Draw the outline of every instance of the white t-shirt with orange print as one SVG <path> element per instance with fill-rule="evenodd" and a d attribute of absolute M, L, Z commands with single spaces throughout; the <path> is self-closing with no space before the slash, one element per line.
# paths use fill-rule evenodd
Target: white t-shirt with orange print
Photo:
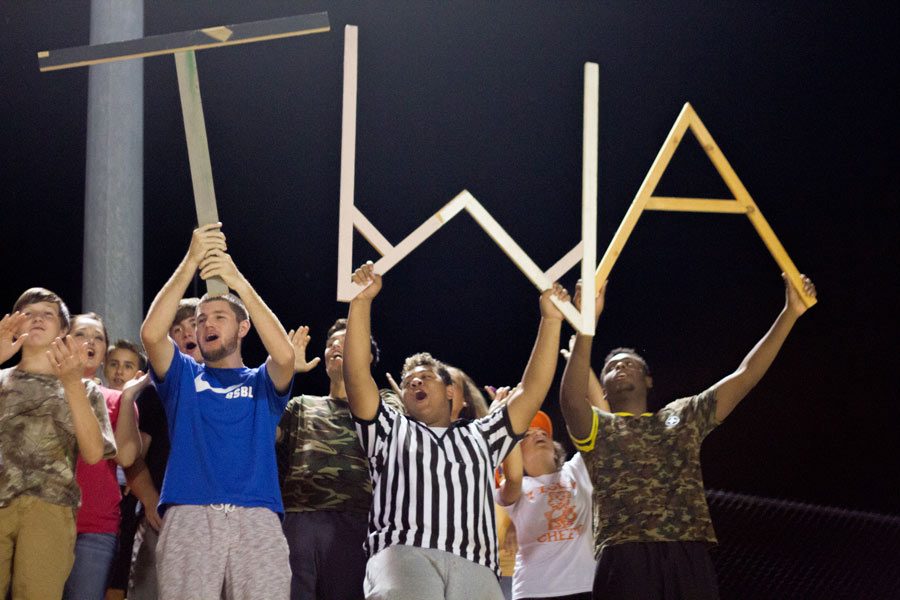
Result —
<path fill-rule="evenodd" d="M 593 556 L 592 513 L 592 485 L 581 455 L 577 453 L 558 472 L 537 477 L 523 476 L 521 495 L 517 502 L 506 509 L 516 529 L 518 544 L 513 582 L 513 599 L 561 596 L 591 591 L 596 563 Z M 495 490 L 495 499 L 499 501 L 499 493 Z"/>

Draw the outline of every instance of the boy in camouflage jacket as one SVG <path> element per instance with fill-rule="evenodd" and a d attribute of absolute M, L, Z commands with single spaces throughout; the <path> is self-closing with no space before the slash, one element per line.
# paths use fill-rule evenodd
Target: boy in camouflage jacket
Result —
<path fill-rule="evenodd" d="M 21 351 L 21 361 L 11 368 L 0 370 L 0 597 L 5 597 L 13 577 L 12 598 L 60 598 L 74 560 L 75 516 L 81 497 L 74 475 L 76 458 L 79 454 L 86 463 L 93 464 L 116 455 L 116 447 L 103 396 L 95 382 L 81 379 L 87 357 L 84 344 L 77 344 L 68 334 L 70 316 L 67 307 L 57 295 L 43 288 L 30 288 L 15 303 L 13 313 L 0 320 L 0 365 Z"/>
<path fill-rule="evenodd" d="M 773 325 L 745 358 L 736 371 L 698 395 L 673 401 L 654 414 L 647 412 L 647 394 L 653 383 L 646 362 L 631 348 L 616 348 L 606 358 L 599 378 L 612 412 L 592 407 L 587 400 L 592 336 L 578 335 L 561 382 L 561 407 L 571 438 L 584 457 L 594 488 L 593 502 L 596 568 L 593 591 L 594 597 L 607 599 L 630 598 L 681 598 L 718 599 L 716 576 L 706 548 L 716 540 L 705 498 L 700 463 L 700 446 L 705 437 L 722 422 L 765 374 L 793 326 L 806 309 L 797 292 L 785 278 L 786 302 Z M 595 300 L 597 318 L 603 309 L 605 286 L 601 287 Z M 806 294 L 814 296 L 816 291 L 808 278 L 802 277 Z M 580 290 L 576 292 L 576 305 L 581 301 Z"/>

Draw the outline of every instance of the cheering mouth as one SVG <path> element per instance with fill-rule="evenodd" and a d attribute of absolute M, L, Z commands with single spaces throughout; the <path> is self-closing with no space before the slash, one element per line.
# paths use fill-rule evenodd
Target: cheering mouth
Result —
<path fill-rule="evenodd" d="M 197 349 L 197 344 L 193 342 L 190 342 L 185 345 L 185 346 L 188 351 L 193 351 L 196 347 Z"/>

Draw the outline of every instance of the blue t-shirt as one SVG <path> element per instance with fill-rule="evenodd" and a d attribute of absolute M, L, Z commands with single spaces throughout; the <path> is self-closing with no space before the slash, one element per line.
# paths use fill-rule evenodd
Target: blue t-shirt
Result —
<path fill-rule="evenodd" d="M 171 449 L 160 499 L 160 515 L 170 505 L 185 504 L 198 505 L 226 503 L 247 507 L 264 507 L 283 515 L 283 505 L 279 486 L 274 442 L 276 429 L 290 396 L 290 387 L 282 394 L 277 393 L 264 364 L 254 370 L 246 367 L 230 369 L 208 368 L 178 351 L 176 346 L 172 362 L 163 382 L 151 368 L 152 381 L 156 385 L 167 417 Z"/>

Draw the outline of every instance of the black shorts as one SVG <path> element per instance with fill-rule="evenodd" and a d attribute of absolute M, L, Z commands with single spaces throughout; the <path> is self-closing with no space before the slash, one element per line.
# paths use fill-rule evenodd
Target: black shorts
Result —
<path fill-rule="evenodd" d="M 596 567 L 592 596 L 597 600 L 635 599 L 650 600 L 717 600 L 719 596 L 715 571 L 708 553 L 708 542 L 633 542 L 609 546 L 603 549 Z"/>

